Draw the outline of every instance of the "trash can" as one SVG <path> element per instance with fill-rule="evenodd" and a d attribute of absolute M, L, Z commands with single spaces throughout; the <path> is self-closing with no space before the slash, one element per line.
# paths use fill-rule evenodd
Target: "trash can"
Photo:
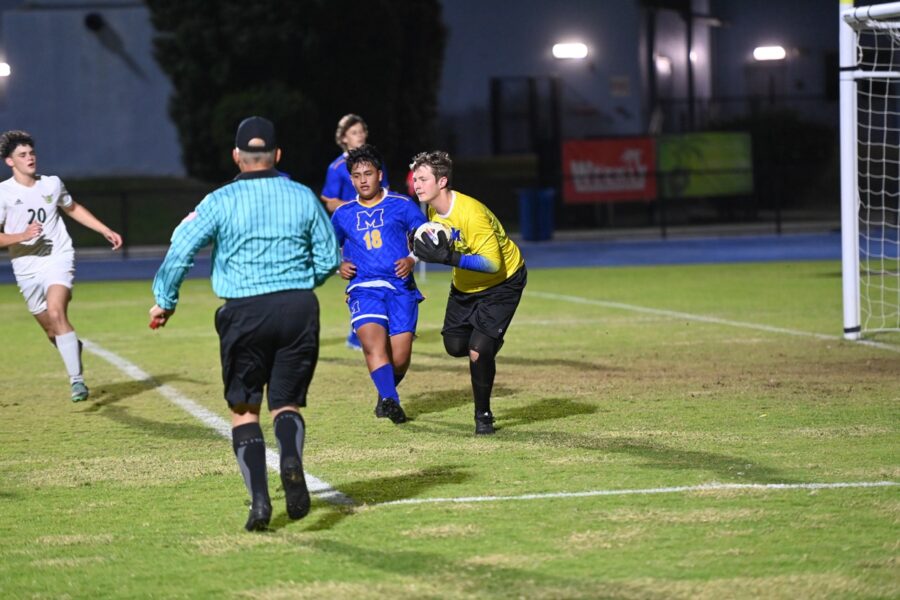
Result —
<path fill-rule="evenodd" d="M 542 241 L 551 239 L 553 232 L 555 193 L 555 188 L 526 188 L 519 191 L 520 228 L 522 239 L 526 241 Z"/>

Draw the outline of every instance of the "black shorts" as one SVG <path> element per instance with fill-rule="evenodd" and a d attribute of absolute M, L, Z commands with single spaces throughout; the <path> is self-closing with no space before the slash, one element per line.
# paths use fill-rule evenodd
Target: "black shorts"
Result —
<path fill-rule="evenodd" d="M 524 264 L 521 269 L 501 283 L 481 291 L 472 293 L 463 293 L 451 285 L 442 331 L 442 335 L 452 337 L 469 337 L 474 329 L 493 339 L 502 340 L 519 304 L 522 294 L 527 282 L 527 271 Z"/>
<path fill-rule="evenodd" d="M 269 411 L 291 405 L 305 406 L 307 391 L 317 363 L 319 348 L 319 304 L 314 292 L 306 290 L 289 290 L 263 295 L 229 300 L 216 311 L 215 324 L 220 340 L 220 351 L 225 398 L 230 406 L 244 404 L 259 405 L 262 401 L 263 388 L 267 387 Z"/>

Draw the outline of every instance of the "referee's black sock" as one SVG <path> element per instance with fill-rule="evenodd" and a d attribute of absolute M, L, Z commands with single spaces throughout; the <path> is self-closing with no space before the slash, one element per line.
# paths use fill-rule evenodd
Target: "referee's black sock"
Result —
<path fill-rule="evenodd" d="M 470 371 L 473 393 L 475 410 L 476 414 L 482 414 L 491 411 L 490 402 L 493 384 L 496 372 L 496 363 L 493 357 L 488 357 L 483 354 L 475 361 L 470 360 Z"/>
<path fill-rule="evenodd" d="M 260 499 L 269 504 L 269 499 L 265 452 L 265 444 L 262 431 L 259 423 L 246 423 L 232 429 L 233 447 L 243 479 L 254 504 Z"/>
<path fill-rule="evenodd" d="M 273 423 L 274 431 L 280 451 L 282 469 L 286 458 L 295 458 L 302 462 L 302 457 L 305 435 L 305 423 L 301 415 L 295 411 L 288 410 L 280 413 L 276 416 Z"/>

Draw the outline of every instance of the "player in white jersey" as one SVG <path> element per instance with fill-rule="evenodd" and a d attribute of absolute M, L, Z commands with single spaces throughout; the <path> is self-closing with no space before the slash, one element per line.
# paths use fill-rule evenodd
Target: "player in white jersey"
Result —
<path fill-rule="evenodd" d="M 81 358 L 81 345 L 67 315 L 74 275 L 74 252 L 71 239 L 59 212 L 59 208 L 78 222 L 104 236 L 116 251 L 122 244 L 122 238 L 93 215 L 90 211 L 73 200 L 58 177 L 37 175 L 37 164 L 33 138 L 27 133 L 22 131 L 8 131 L 0 135 L 0 155 L 12 171 L 12 177 L 0 183 L 0 247 L 8 247 L 15 277 L 29 309 L 61 355 L 70 379 L 72 402 L 79 402 L 88 399 L 89 391 L 84 382 Z"/>

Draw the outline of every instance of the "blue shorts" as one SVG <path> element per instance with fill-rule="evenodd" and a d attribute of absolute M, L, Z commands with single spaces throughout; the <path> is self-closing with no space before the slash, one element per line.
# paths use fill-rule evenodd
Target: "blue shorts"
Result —
<path fill-rule="evenodd" d="M 386 287 L 368 287 L 356 286 L 348 292 L 347 303 L 350 313 L 351 326 L 355 332 L 363 325 L 369 323 L 376 323 L 387 329 L 390 336 L 408 332 L 415 334 L 418 316 L 418 303 L 424 298 L 417 289 L 409 290 L 398 290 Z"/>

